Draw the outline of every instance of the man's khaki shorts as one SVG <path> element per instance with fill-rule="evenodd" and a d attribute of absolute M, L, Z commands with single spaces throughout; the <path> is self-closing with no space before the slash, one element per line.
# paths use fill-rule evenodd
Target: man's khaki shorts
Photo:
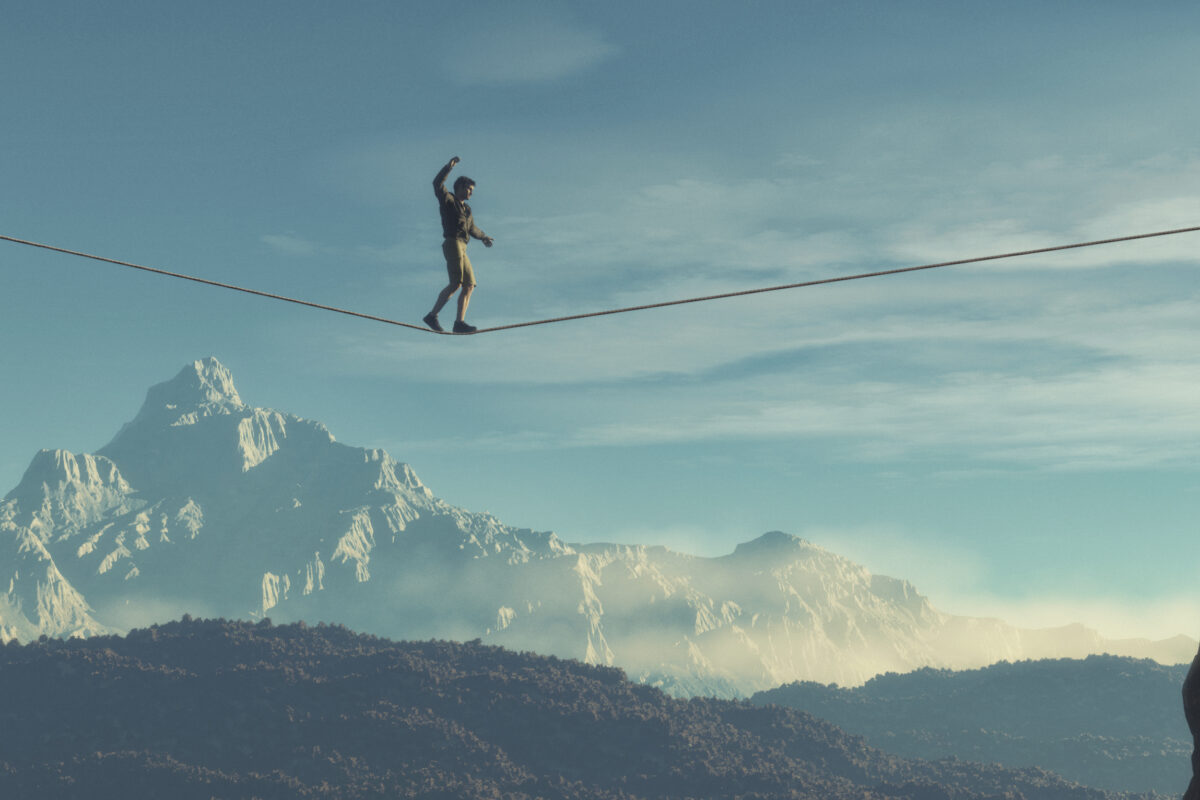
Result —
<path fill-rule="evenodd" d="M 472 267 L 466 252 L 467 244 L 457 239 L 448 239 L 443 241 L 443 253 L 446 259 L 449 278 L 451 284 L 460 284 L 470 287 L 474 287 L 476 282 Z"/>

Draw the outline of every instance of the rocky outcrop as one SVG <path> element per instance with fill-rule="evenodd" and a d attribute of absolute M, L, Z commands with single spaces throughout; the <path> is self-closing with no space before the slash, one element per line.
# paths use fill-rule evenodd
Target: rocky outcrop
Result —
<path fill-rule="evenodd" d="M 1192 757 L 1193 776 L 1184 796 L 1184 800 L 1200 800 L 1200 652 L 1199 650 L 1183 683 L 1183 700 L 1185 715 L 1189 728 L 1193 736 L 1194 747 Z"/>

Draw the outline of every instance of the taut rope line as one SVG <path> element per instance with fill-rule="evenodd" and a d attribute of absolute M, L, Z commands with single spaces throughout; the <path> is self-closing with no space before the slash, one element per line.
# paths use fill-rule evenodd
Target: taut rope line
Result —
<path fill-rule="evenodd" d="M 178 278 L 203 284 L 297 304 L 389 324 L 401 326 L 427 332 L 434 332 L 426 327 L 326 305 L 198 277 L 82 252 L 67 249 L 46 244 L 0 235 L 1 240 L 108 263 L 170 277 Z"/>
<path fill-rule="evenodd" d="M 440 333 L 444 335 L 472 335 L 602 316 L 786 290 L 996 260 L 1152 238 L 1200 231 L 1200 226 L 1189 227 L 975 257 L 773 286 L 756 288 L 711 295 L 604 310 L 477 329 L 473 334 L 458 334 L 434 331 L 424 326 L 249 288 L 45 244 L 21 239 L 0 234 L 0 240 L 144 271 L 226 289 L 407 328 L 427 333 Z"/>
<path fill-rule="evenodd" d="M 1200 231 L 1200 226 L 1191 227 L 1055 246 L 935 263 L 779 285 L 621 308 L 478 329 L 477 333 L 491 332 L 578 319 L 736 297 L 740 296 L 799 288 L 960 265 L 1080 248 Z"/>

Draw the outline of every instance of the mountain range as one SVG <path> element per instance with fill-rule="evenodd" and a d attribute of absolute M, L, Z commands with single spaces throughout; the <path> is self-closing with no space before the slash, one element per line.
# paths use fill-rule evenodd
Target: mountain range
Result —
<path fill-rule="evenodd" d="M 1175 663 L 1190 660 L 1197 643 L 1184 637 L 1162 641 L 1106 639 L 1081 625 L 1039 631 L 939 611 L 907 581 L 879 575 L 800 537 L 770 532 L 719 558 L 698 557 L 655 546 L 569 543 L 554 533 L 510 527 L 489 514 L 466 511 L 438 499 L 410 467 L 383 451 L 340 444 L 323 424 L 243 402 L 225 365 L 210 357 L 188 365 L 174 378 L 151 388 L 139 413 L 94 455 L 45 450 L 36 455 L 19 484 L 0 501 L 0 582 L 0 638 L 26 641 L 41 636 L 93 636 L 177 618 L 181 615 L 337 623 L 390 638 L 473 640 L 623 668 L 630 676 L 677 694 L 737 696 L 799 680 L 855 686 L 880 673 L 926 667 L 968 669 L 1004 660 L 1073 657 L 1105 652 Z"/>

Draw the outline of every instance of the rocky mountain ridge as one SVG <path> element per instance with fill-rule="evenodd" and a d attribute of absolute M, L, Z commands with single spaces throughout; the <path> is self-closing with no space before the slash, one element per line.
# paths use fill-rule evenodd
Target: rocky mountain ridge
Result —
<path fill-rule="evenodd" d="M 175 379 L 151 388 L 139 414 L 94 456 L 47 450 L 37 454 L 19 485 L 0 502 L 0 588 L 0 637 L 25 641 L 38 635 L 91 635 L 164 621 L 183 615 L 337 622 L 394 639 L 471 639 L 625 668 L 631 676 L 682 694 L 743 695 L 799 679 L 855 686 L 878 673 L 924 667 L 973 668 L 998 661 L 1110 652 L 1183 662 L 1196 647 L 1188 640 L 1112 642 L 1080 626 L 1044 631 L 1021 630 L 997 620 L 960 617 L 937 610 L 909 582 L 876 574 L 812 543 L 780 532 L 769 533 L 720 558 L 701 558 L 653 546 L 567 543 L 554 533 L 512 528 L 492 516 L 459 509 L 437 498 L 409 467 L 381 450 L 343 446 L 322 424 L 243 403 L 227 368 L 211 357 L 186 366 Z"/>

